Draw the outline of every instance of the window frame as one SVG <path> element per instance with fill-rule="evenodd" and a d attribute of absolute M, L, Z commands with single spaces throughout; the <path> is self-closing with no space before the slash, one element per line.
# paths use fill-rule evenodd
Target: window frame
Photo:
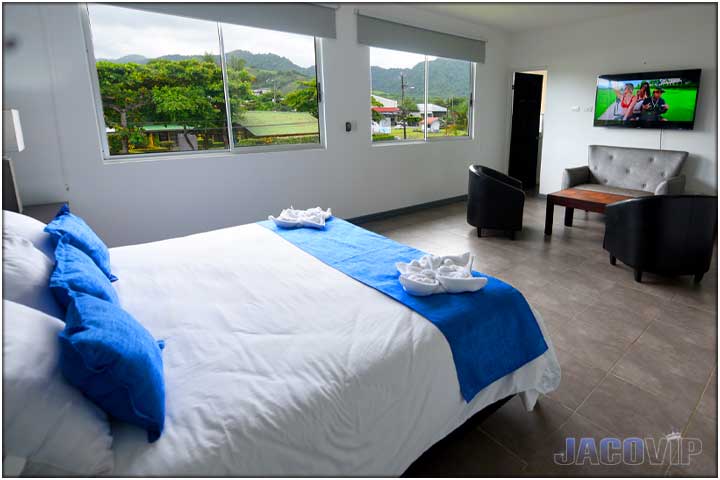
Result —
<path fill-rule="evenodd" d="M 100 88 L 93 42 L 88 3 L 79 3 L 79 7 L 87 57 L 98 134 L 101 148 L 102 158 L 105 163 L 122 163 L 194 157 L 209 157 L 213 158 L 237 154 L 247 154 L 268 153 L 289 151 L 326 149 L 325 100 L 323 87 L 322 48 L 322 38 L 313 36 L 315 62 L 316 80 L 318 91 L 318 115 L 319 143 L 289 144 L 243 147 L 238 147 L 234 145 L 227 78 L 226 60 L 222 32 L 222 22 L 216 22 L 217 28 L 219 53 L 225 93 L 226 111 L 226 128 L 229 134 L 229 148 L 220 149 L 151 153 L 110 155 Z"/>
<path fill-rule="evenodd" d="M 423 139 L 411 139 L 373 142 L 373 138 L 372 127 L 369 128 L 369 139 L 372 147 L 387 147 L 403 145 L 415 145 L 449 141 L 466 141 L 474 139 L 474 125 L 475 113 L 474 109 L 475 101 L 476 73 L 477 63 L 469 60 L 463 60 L 469 62 L 470 72 L 470 85 L 471 89 L 469 98 L 468 115 L 468 135 L 462 136 L 447 136 L 429 137 L 426 128 L 424 132 Z M 429 100 L 428 90 L 429 84 L 429 64 L 428 55 L 425 55 L 424 66 L 424 103 L 426 110 Z M 368 67 L 370 82 L 370 98 L 373 94 L 372 81 L 372 64 L 369 62 Z M 368 49 L 375 48 L 380 48 L 368 46 Z M 425 118 L 428 112 L 424 112 Z M 403 52 L 402 50 L 394 50 L 396 51 Z M 372 58 L 369 54 L 368 59 Z M 372 124 L 372 115 L 370 124 Z"/>

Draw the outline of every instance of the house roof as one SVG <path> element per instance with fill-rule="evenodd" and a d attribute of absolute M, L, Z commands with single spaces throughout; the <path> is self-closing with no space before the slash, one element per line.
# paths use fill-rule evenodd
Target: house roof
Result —
<path fill-rule="evenodd" d="M 382 104 L 384 108 L 385 107 L 397 107 L 398 105 L 398 101 L 372 94 L 371 96 L 378 102 Z"/>
<path fill-rule="evenodd" d="M 435 104 L 429 103 L 427 105 L 427 111 L 432 112 L 447 112 L 446 108 Z M 417 107 L 420 112 L 424 112 L 425 108 L 424 104 L 417 104 Z"/>
<path fill-rule="evenodd" d="M 380 113 L 396 113 L 400 111 L 400 109 L 396 107 L 371 107 L 371 110 Z"/>
<path fill-rule="evenodd" d="M 194 128 L 193 126 L 185 126 L 177 124 L 159 124 L 161 125 L 155 124 L 157 125 L 143 125 L 142 129 L 147 132 L 154 132 L 177 131 L 181 131 L 186 128 L 186 129 L 190 130 Z"/>
<path fill-rule="evenodd" d="M 237 124 L 247 129 L 255 137 L 275 136 L 306 135 L 310 135 L 319 134 L 319 129 L 318 120 L 308 112 L 286 112 L 264 111 L 248 111 L 243 113 Z"/>

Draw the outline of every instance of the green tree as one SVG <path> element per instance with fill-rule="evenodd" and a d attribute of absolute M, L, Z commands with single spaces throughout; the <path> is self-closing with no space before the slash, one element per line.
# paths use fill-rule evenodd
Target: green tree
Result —
<path fill-rule="evenodd" d="M 290 92 L 284 99 L 283 103 L 295 111 L 308 112 L 312 114 L 316 118 L 318 118 L 318 107 L 317 84 L 314 80 L 309 80 L 307 81 L 299 82 L 304 88 Z"/>
<path fill-rule="evenodd" d="M 190 130 L 194 128 L 203 132 L 204 149 L 210 148 L 210 141 L 207 130 L 215 128 L 224 129 L 225 123 L 225 98 L 222 71 L 212 57 L 201 60 L 193 59 L 177 61 L 163 60 L 154 60 L 147 63 L 149 74 L 156 82 L 152 90 L 152 95 L 155 112 L 154 120 L 178 123 L 183 127 L 183 134 L 188 144 L 192 147 L 189 136 Z"/>
<path fill-rule="evenodd" d="M 400 117 L 399 115 L 401 121 L 407 121 L 413 117 L 417 117 L 417 115 L 413 115 L 414 112 L 419 112 L 417 105 L 413 100 L 409 98 L 405 98 L 403 102 L 399 105 L 400 113 Z"/>
<path fill-rule="evenodd" d="M 106 61 L 100 61 L 96 63 L 101 95 L 105 114 L 106 126 L 115 129 L 116 134 L 120 139 L 120 153 L 128 153 L 129 140 L 140 133 L 138 128 L 130 126 L 130 122 L 138 121 L 141 116 L 141 110 L 152 102 L 152 93 L 153 81 L 147 74 L 145 66 L 133 63 L 119 64 Z"/>

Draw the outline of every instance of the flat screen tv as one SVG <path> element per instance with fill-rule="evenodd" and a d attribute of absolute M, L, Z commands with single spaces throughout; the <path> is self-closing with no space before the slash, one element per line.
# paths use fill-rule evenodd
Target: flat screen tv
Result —
<path fill-rule="evenodd" d="M 701 69 L 604 75 L 598 76 L 594 114 L 594 126 L 606 126 L 632 128 L 657 128 L 692 129 L 694 124 Z"/>

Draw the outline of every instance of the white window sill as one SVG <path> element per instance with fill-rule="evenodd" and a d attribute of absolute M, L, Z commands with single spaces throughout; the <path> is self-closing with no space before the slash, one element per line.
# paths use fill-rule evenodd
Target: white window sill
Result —
<path fill-rule="evenodd" d="M 395 141 L 387 141 L 371 142 L 372 147 L 400 146 L 415 145 L 420 145 L 438 142 L 457 141 L 469 141 L 473 140 L 472 137 L 466 136 L 449 136 L 447 137 L 434 137 L 427 140 L 409 140 L 405 141 L 401 140 Z"/>

